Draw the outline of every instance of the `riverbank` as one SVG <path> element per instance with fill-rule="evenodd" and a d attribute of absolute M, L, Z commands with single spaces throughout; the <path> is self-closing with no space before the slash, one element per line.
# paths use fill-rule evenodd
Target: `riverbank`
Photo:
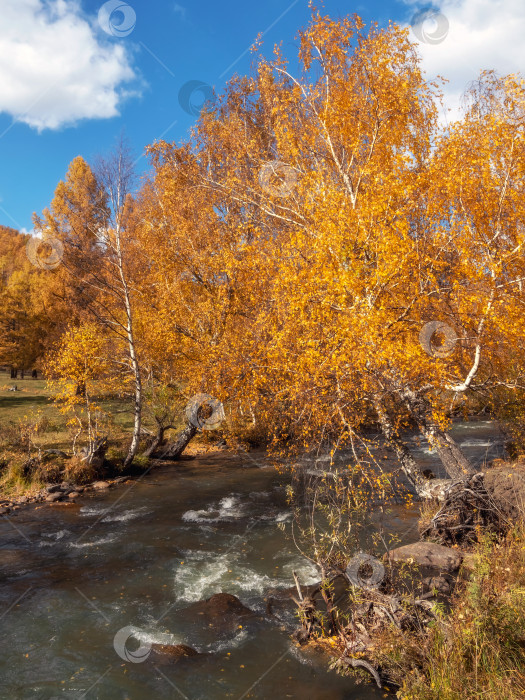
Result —
<path fill-rule="evenodd" d="M 144 478 L 158 467 L 175 464 L 159 459 L 150 459 L 130 468 L 122 475 L 95 480 L 91 482 L 79 484 L 69 480 L 45 484 L 38 480 L 18 483 L 18 488 L 5 491 L 0 490 L 0 515 L 14 514 L 22 508 L 37 503 L 44 503 L 65 505 L 69 503 L 74 503 L 80 498 L 96 492 L 101 492 L 119 485 L 131 485 L 135 480 Z M 186 449 L 180 461 L 191 460 L 200 455 L 222 453 L 224 449 L 194 440 Z"/>
<path fill-rule="evenodd" d="M 382 689 L 393 691 L 400 700 L 455 700 L 459 698 L 518 699 L 525 695 L 525 464 L 523 459 L 515 463 L 498 461 L 496 466 L 477 477 L 476 482 L 484 481 L 483 507 L 493 517 L 478 520 L 473 531 L 464 525 L 483 509 L 474 502 L 471 515 L 464 510 L 464 503 L 456 509 L 454 523 L 447 519 L 447 504 L 459 502 L 452 496 L 443 504 L 423 505 L 419 524 L 420 535 L 428 538 L 390 551 L 381 562 L 370 560 L 373 574 L 381 572 L 376 585 L 368 585 L 370 572 L 364 572 L 359 586 L 348 588 L 332 607 L 333 595 L 328 594 L 329 602 L 305 598 L 300 605 L 303 616 L 303 640 L 310 646 L 327 651 L 331 658 L 331 669 L 370 682 L 371 677 Z M 469 484 L 467 490 L 472 495 L 477 486 Z"/>
<path fill-rule="evenodd" d="M 404 700 L 454 700 L 458 698 L 485 698 L 489 700 L 517 700 L 525 695 L 525 526 L 523 521 L 510 530 L 504 538 L 498 540 L 488 535 L 481 535 L 451 599 L 451 612 L 441 614 L 437 621 L 422 634 L 410 634 L 393 630 L 385 641 L 382 662 L 395 669 L 401 686 L 398 696 Z"/>

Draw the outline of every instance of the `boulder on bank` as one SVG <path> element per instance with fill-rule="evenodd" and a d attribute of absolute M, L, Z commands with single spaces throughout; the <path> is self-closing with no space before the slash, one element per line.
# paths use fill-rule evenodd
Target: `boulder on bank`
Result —
<path fill-rule="evenodd" d="M 392 550 L 385 556 L 392 562 L 408 562 L 412 560 L 421 566 L 439 570 L 443 572 L 450 573 L 458 569 L 462 560 L 462 554 L 456 550 L 437 544 L 424 541 L 414 543 L 402 546 Z"/>

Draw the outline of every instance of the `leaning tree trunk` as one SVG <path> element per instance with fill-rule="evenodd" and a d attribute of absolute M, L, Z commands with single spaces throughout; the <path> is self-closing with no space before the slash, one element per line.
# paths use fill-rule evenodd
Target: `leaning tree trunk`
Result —
<path fill-rule="evenodd" d="M 430 446 L 435 448 L 448 475 L 454 480 L 465 479 L 478 472 L 466 457 L 452 437 L 435 423 L 430 417 L 431 411 L 424 398 L 418 395 L 413 391 L 406 388 L 398 392 L 417 424 L 422 434 L 427 440 Z"/>
<path fill-rule="evenodd" d="M 143 456 L 147 457 L 151 457 L 158 449 L 164 442 L 164 437 L 165 431 L 174 427 L 175 426 L 169 425 L 161 425 L 158 420 L 158 426 L 157 433 L 154 438 L 150 446 L 143 452 Z"/>
<path fill-rule="evenodd" d="M 197 432 L 197 427 L 189 423 L 178 436 L 174 443 L 170 445 L 162 452 L 161 456 L 163 459 L 176 460 L 181 456 L 186 447 Z"/>
<path fill-rule="evenodd" d="M 384 436 L 395 452 L 401 467 L 404 473 L 418 494 L 422 496 L 427 485 L 427 481 L 422 474 L 420 469 L 405 443 L 399 437 L 394 427 L 381 402 L 377 397 L 373 401 L 375 410 L 377 414 L 382 432 Z"/>

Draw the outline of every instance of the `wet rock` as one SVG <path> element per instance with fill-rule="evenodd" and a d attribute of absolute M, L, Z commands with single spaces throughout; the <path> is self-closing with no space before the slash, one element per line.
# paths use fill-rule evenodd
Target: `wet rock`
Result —
<path fill-rule="evenodd" d="M 484 475 L 484 484 L 486 490 L 496 503 L 504 516 L 510 523 L 525 515 L 525 465 L 521 463 L 513 465 L 500 466 L 487 470 Z"/>
<path fill-rule="evenodd" d="M 190 636 L 192 642 L 200 646 L 213 643 L 219 639 L 223 639 L 241 632 L 244 627 L 250 623 L 261 619 L 257 614 L 245 606 L 236 596 L 225 593 L 219 593 L 206 600 L 196 602 L 184 609 L 175 612 L 175 622 L 177 626 L 181 624 L 191 629 Z"/>
<path fill-rule="evenodd" d="M 456 550 L 435 543 L 419 541 L 415 543 L 406 545 L 392 550 L 385 556 L 392 562 L 408 562 L 412 560 L 421 566 L 437 569 L 443 572 L 449 573 L 454 571 L 459 568 L 462 560 L 462 554 Z"/>
<path fill-rule="evenodd" d="M 9 507 L 0 507 L 0 515 L 7 515 L 10 511 Z"/>
<path fill-rule="evenodd" d="M 98 490 L 104 490 L 110 488 L 110 483 L 106 481 L 98 481 L 96 482 L 95 482 L 91 485 L 93 489 Z"/>
<path fill-rule="evenodd" d="M 184 644 L 168 645 L 153 643 L 152 646 L 152 652 L 175 659 L 179 659 L 183 657 L 194 657 L 200 655 L 198 651 L 189 646 Z"/>
<path fill-rule="evenodd" d="M 64 495 L 62 492 L 53 492 L 48 495 L 45 499 L 46 501 L 51 503 L 56 502 L 62 499 Z"/>
<path fill-rule="evenodd" d="M 49 494 L 59 492 L 61 491 L 61 485 L 59 484 L 47 484 L 45 488 L 45 492 Z"/>
<path fill-rule="evenodd" d="M 194 614 L 199 614 L 218 621 L 226 616 L 251 616 L 255 614 L 247 607 L 235 596 L 227 593 L 219 593 L 212 596 L 208 599 L 204 601 L 200 601 L 191 606 Z"/>
<path fill-rule="evenodd" d="M 68 495 L 68 499 L 72 500 L 76 498 L 78 495 L 78 493 L 76 492 L 70 492 Z"/>

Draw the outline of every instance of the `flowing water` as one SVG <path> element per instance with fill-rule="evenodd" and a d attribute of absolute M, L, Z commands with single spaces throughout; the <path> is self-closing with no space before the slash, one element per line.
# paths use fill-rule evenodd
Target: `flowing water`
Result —
<path fill-rule="evenodd" d="M 154 698 L 218 699 L 227 698 L 296 698 L 318 700 L 376 699 L 385 695 L 372 685 L 358 685 L 327 670 L 326 660 L 296 648 L 288 636 L 294 624 L 294 609 L 281 609 L 277 617 L 265 617 L 265 594 L 293 586 L 292 570 L 304 585 L 319 580 L 317 568 L 299 554 L 289 536 L 291 515 L 284 494 L 285 480 L 261 458 L 217 453 L 157 469 L 137 482 L 82 499 L 68 507 L 41 505 L 29 507 L 0 521 L 0 700 L 34 699 L 147 700 Z M 190 619 L 182 613 L 189 606 L 218 592 L 232 593 L 264 618 L 260 622 L 238 625 L 225 636 L 204 627 L 196 615 Z M 478 421 L 455 425 L 454 434 L 475 463 L 502 455 L 501 439 L 492 422 Z M 203 655 L 164 664 L 148 652 L 151 642 L 189 644 Z M 417 540 L 416 512 L 394 507 L 387 526 L 405 541 Z M 433 468 L 439 476 L 435 455 L 414 438 L 414 449 L 424 468 Z"/>

